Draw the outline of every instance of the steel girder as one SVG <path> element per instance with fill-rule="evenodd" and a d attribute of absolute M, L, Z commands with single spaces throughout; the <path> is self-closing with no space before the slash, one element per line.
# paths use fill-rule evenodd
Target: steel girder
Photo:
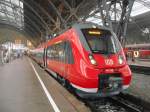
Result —
<path fill-rule="evenodd" d="M 30 33 L 23 30 L 19 30 L 21 29 L 16 27 L 16 26 L 2 22 L 0 22 L 0 27 L 2 28 L 6 28 L 11 30 L 16 31 L 22 34 L 29 40 L 34 44 L 32 45 L 35 45 L 36 47 L 37 43 L 32 37 L 31 39 L 31 35 L 28 34 Z M 0 42 L 2 42 L 6 40 L 1 40 Z"/>
<path fill-rule="evenodd" d="M 76 13 L 79 13 L 80 8 L 84 6 L 85 5 L 87 5 L 88 1 L 86 0 L 72 0 L 72 2 L 70 5 L 69 1 L 65 0 L 58 0 L 56 1 L 46 0 L 48 5 L 46 6 L 49 6 L 51 8 L 51 12 L 50 12 L 45 8 L 44 8 L 50 16 L 49 19 L 51 22 L 51 23 L 46 21 L 45 18 L 46 17 L 45 14 L 43 15 L 41 10 L 40 10 L 39 6 L 43 7 L 45 7 L 41 5 L 43 1 L 39 2 L 41 0 L 34 0 L 34 1 L 36 5 L 33 6 L 34 9 L 37 9 L 38 7 L 37 13 L 39 13 L 49 25 L 51 29 L 50 33 L 53 34 L 58 32 L 65 28 L 66 28 L 71 24 L 77 22 L 82 21 L 78 14 Z M 32 1 L 33 3 L 33 0 Z M 54 20 L 56 21 L 53 21 Z"/>
<path fill-rule="evenodd" d="M 55 28 L 52 28 L 54 33 L 56 32 L 56 33 L 69 26 L 70 26 L 70 24 L 77 22 L 86 21 L 86 20 L 88 17 L 93 16 L 97 18 L 102 19 L 103 25 L 110 28 L 115 31 L 120 41 L 123 41 L 126 34 L 127 25 L 130 15 L 134 0 L 92 0 L 92 2 L 91 1 L 85 0 L 80 0 L 80 2 L 77 0 L 70 0 L 72 1 L 64 0 L 46 0 L 49 2 L 47 2 L 51 7 L 54 10 L 51 12 L 55 12 L 55 17 L 52 13 L 52 17 L 56 20 L 56 24 L 54 24 Z M 87 9 L 88 15 L 86 12 L 82 15 L 79 14 L 81 10 L 80 9 L 88 4 L 89 4 L 93 3 L 91 2 L 95 3 L 95 5 L 92 10 Z M 97 16 L 96 13 L 97 13 L 100 12 L 100 16 Z M 118 7 L 119 4 L 120 9 L 116 8 Z M 93 11 L 92 12 L 92 13 L 89 12 Z M 85 8 L 84 10 L 86 10 Z"/>
<path fill-rule="evenodd" d="M 42 16 L 41 18 L 40 16 L 31 6 L 26 3 L 25 2 L 24 0 L 23 3 L 25 5 L 30 9 L 29 13 L 28 13 L 25 14 L 28 14 L 27 16 L 23 13 L 22 13 L 21 12 L 23 12 L 23 9 L 22 7 L 18 7 L 20 11 L 20 14 L 21 15 L 22 15 L 23 19 L 25 17 L 31 18 L 30 20 L 32 20 L 31 28 L 32 27 L 36 26 L 35 25 L 36 24 L 41 24 L 40 27 L 43 27 L 41 28 L 45 30 L 43 31 L 48 31 L 49 27 L 48 29 L 47 23 L 43 20 Z M 7 10 L 6 6 L 12 8 L 13 10 L 11 14 L 13 15 L 10 15 L 9 13 L 10 16 L 14 16 L 14 20 L 16 21 L 16 24 L 15 26 L 17 27 L 19 26 L 16 26 L 17 24 L 16 18 L 20 18 L 15 14 L 14 7 L 16 7 L 16 5 L 15 4 L 10 1 L 12 0 L 8 1 L 3 0 L 1 1 L 0 2 L 1 5 L 2 3 L 5 8 L 5 12 L 4 10 L 6 17 L 8 14 L 8 10 Z M 11 24 L 10 19 L 7 17 L 7 21 Z M 30 16 L 28 17 L 29 14 L 30 13 L 30 12 L 34 12 L 32 14 L 31 13 L 32 17 Z M 35 18 L 33 19 L 36 21 L 33 21 L 32 18 Z M 23 25 L 24 20 L 22 23 Z M 34 26 L 32 26 L 33 24 L 34 23 Z M 37 28 L 40 26 L 36 27 Z M 21 1 L 23 0 L 19 0 Z"/>
<path fill-rule="evenodd" d="M 18 22 L 21 22 L 17 20 L 19 18 L 21 21 L 23 17 L 20 13 L 19 15 L 17 11 L 20 11 L 20 7 L 15 4 L 14 3 L 13 5 L 11 0 L 9 1 L 1 0 L 0 3 L 0 7 L 1 13 L 3 11 L 6 17 L 8 22 L 11 22 L 12 20 L 16 22 L 16 25 L 18 25 Z M 8 14 L 9 12 L 9 16 L 8 18 Z M 10 11 L 11 10 L 13 11 Z"/>
<path fill-rule="evenodd" d="M 11 23 L 15 21 L 16 23 L 16 24 L 12 24 L 17 27 L 18 27 L 17 24 L 17 23 L 18 23 L 16 19 L 19 18 L 17 14 L 16 15 L 15 7 L 17 7 L 18 8 L 20 13 L 19 12 L 20 16 L 24 17 L 23 18 L 23 19 L 21 17 L 21 20 L 22 24 L 23 24 L 20 28 L 20 29 L 24 29 L 25 31 L 24 27 L 24 23 L 23 22 L 25 21 L 22 21 L 24 18 L 27 18 L 27 21 L 30 21 L 27 26 L 30 26 L 30 28 L 33 32 L 34 29 L 34 32 L 29 33 L 32 34 L 32 35 L 36 33 L 46 32 L 50 31 L 50 27 L 49 29 L 48 25 L 43 19 L 40 14 L 37 13 L 36 10 L 35 10 L 28 4 L 23 0 L 19 0 L 23 2 L 24 6 L 27 6 L 29 10 L 29 12 L 25 14 L 28 14 L 26 15 L 22 12 L 24 12 L 24 9 L 22 7 L 18 7 L 21 5 L 19 3 L 19 6 L 15 6 L 17 5 L 11 2 L 13 1 L 9 0 L 11 1 L 2 0 L 1 2 L 0 0 L 0 4 L 4 4 L 3 5 L 5 9 L 6 10 L 0 12 L 3 12 L 6 16 L 7 18 L 7 20 L 6 21 L 11 25 L 12 25 Z M 9 16 L 7 15 L 12 16 L 14 17 L 14 21 L 9 21 L 12 19 L 8 17 L 7 16 Z M 12 10 L 11 14 L 6 7 L 10 7 Z M 39 8 L 45 13 L 46 13 L 46 11 L 44 12 L 45 11 L 41 9 L 43 8 Z M 53 21 L 54 22 L 51 18 L 50 18 L 52 22 Z M 26 21 L 25 25 L 27 23 Z M 51 16 L 47 16 L 49 17 Z M 45 30 L 42 30 L 43 29 Z"/>
<path fill-rule="evenodd" d="M 43 38 L 42 40 L 45 40 L 48 35 L 52 35 L 55 33 L 59 32 L 65 28 L 69 27 L 72 24 L 78 22 L 86 21 L 86 19 L 92 16 L 97 18 L 102 19 L 103 25 L 112 29 L 117 33 L 119 40 L 123 40 L 124 39 L 121 37 L 125 37 L 127 26 L 127 25 L 131 11 L 133 4 L 134 0 L 43 0 L 18 0 L 22 2 L 24 7 L 20 7 L 19 9 L 20 11 L 20 15 L 24 16 L 23 17 L 22 21 L 24 26 L 20 29 L 23 29 L 28 32 L 33 37 L 38 36 L 38 38 L 44 37 Z M 12 3 L 12 0 L 8 1 L 9 0 L 1 0 L 0 3 L 2 2 L 9 5 L 13 10 L 12 14 L 15 15 L 15 20 L 16 22 L 18 17 L 19 17 L 16 13 L 15 9 L 16 5 Z M 5 15 L 9 15 L 7 10 Z M 118 4 L 120 8 L 119 10 L 118 8 Z M 11 24 L 11 21 L 8 22 Z M 114 27 L 114 25 L 116 26 L 118 27 Z M 41 41 L 40 39 L 37 40 Z M 99 13 L 99 15 L 96 14 Z"/>
<path fill-rule="evenodd" d="M 140 0 L 136 0 L 136 2 L 138 2 L 144 5 L 145 7 L 150 8 L 150 1 Z"/>
<path fill-rule="evenodd" d="M 98 0 L 98 7 L 100 14 L 101 19 L 102 17 L 102 22 L 104 26 L 108 27 L 115 31 L 118 37 L 121 42 L 125 42 L 124 41 L 126 34 L 127 26 L 129 19 L 132 7 L 135 0 Z M 119 7 L 121 8 L 118 8 Z"/>
<path fill-rule="evenodd" d="M 28 23 L 28 27 L 29 25 L 31 30 L 32 29 L 36 31 L 38 33 L 40 33 L 41 32 L 39 28 L 34 22 L 34 21 L 31 20 L 32 19 L 25 15 L 23 16 L 29 20 L 27 21 L 30 21 L 30 23 Z M 16 26 L 17 22 L 18 21 L 13 21 L 15 22 L 10 22 L 8 24 L 18 27 L 20 26 Z M 7 15 L 12 16 L 10 11 L 8 11 L 7 10 Z M 4 4 L 6 6 L 11 8 L 12 7 L 7 4 L 3 3 L 0 4 Z M 1 13 L 6 13 L 6 12 L 0 10 Z M 22 27 L 19 28 L 23 30 L 23 25 Z M 22 15 L 24 14 L 20 12 L 21 16 Z M 4 21 L 8 22 L 7 20 Z M 12 4 L 11 3 L 11 5 L 12 5 Z M 33 31 L 33 33 L 34 33 L 34 32 Z"/>
<path fill-rule="evenodd" d="M 9 25 L 15 26 L 16 28 L 19 28 L 19 25 L 17 25 L 17 21 L 16 18 L 19 18 L 17 15 L 14 14 L 14 10 L 13 9 L 14 7 L 16 7 L 16 5 L 11 3 L 11 1 L 4 1 L 4 0 L 0 1 L 0 4 L 3 5 L 3 7 L 5 7 L 5 10 L 0 10 L 1 13 L 4 13 L 7 16 L 7 19 L 6 20 L 2 20 L 4 24 L 5 23 L 5 24 L 9 24 Z M 12 16 L 14 16 L 14 21 L 10 21 L 11 20 L 11 18 L 8 18 Z M 8 6 L 10 9 L 12 8 L 12 12 L 7 10 Z M 20 27 L 20 29 L 24 29 L 22 28 L 24 26 Z M 22 10 L 22 9 L 19 9 Z M 9 17 L 8 16 L 9 15 Z M 7 7 L 7 8 L 6 7 Z M 20 8 L 21 8 L 21 7 Z M 21 14 L 22 15 L 22 14 Z"/>

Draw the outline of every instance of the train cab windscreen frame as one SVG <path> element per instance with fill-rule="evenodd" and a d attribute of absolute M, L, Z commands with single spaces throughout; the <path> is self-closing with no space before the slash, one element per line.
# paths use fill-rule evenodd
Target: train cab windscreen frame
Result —
<path fill-rule="evenodd" d="M 81 30 L 88 44 L 90 49 L 91 49 L 92 53 L 99 54 L 109 55 L 110 54 L 114 54 L 120 51 L 121 49 L 121 44 L 120 46 L 119 42 L 109 30 L 100 29 L 92 28 L 85 28 L 87 29 L 83 29 Z"/>

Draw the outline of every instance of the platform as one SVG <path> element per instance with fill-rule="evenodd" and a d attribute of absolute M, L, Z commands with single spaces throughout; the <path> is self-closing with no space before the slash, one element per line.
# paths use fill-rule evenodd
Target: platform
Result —
<path fill-rule="evenodd" d="M 139 61 L 137 60 L 133 62 L 132 61 L 128 61 L 128 63 L 132 71 L 132 72 L 137 73 L 148 75 L 150 75 L 150 61 Z"/>
<path fill-rule="evenodd" d="M 127 93 L 134 96 L 145 101 L 149 102 L 150 104 L 150 76 L 148 75 L 141 74 L 135 73 L 133 73 L 132 80 L 130 87 L 124 92 L 128 92 Z"/>
<path fill-rule="evenodd" d="M 135 60 L 137 61 L 132 62 L 134 61 L 128 61 L 128 64 L 134 66 L 132 65 L 137 66 L 146 67 L 150 67 L 150 61 L 149 60 L 147 61 L 141 61 Z"/>
<path fill-rule="evenodd" d="M 17 59 L 7 64 L 0 66 L 0 112 L 88 112 L 90 111 L 83 103 L 78 100 L 70 93 L 57 82 L 47 73 L 34 62 L 25 56 L 23 59 Z M 39 82 L 39 77 L 42 80 L 40 81 Z M 41 85 L 41 81 L 43 82 L 43 85 Z M 44 84 L 45 88 L 43 90 L 43 86 Z"/>
<path fill-rule="evenodd" d="M 127 93 L 128 93 L 139 98 L 144 100 L 145 101 L 150 102 L 150 61 L 140 61 L 136 60 L 135 62 L 129 61 L 128 60 L 128 64 L 129 64 L 132 71 L 132 81 L 131 85 L 127 91 Z"/>

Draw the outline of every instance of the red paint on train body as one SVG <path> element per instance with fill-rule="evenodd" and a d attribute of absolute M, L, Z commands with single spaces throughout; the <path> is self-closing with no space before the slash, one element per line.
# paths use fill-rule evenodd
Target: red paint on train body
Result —
<path fill-rule="evenodd" d="M 128 56 L 130 58 L 147 59 L 146 60 L 150 59 L 150 44 L 136 44 L 134 45 L 127 45 L 124 49 L 124 51 L 127 57 Z M 137 57 L 136 55 L 137 53 Z"/>
<path fill-rule="evenodd" d="M 77 91 L 79 94 L 86 95 L 102 96 L 100 97 L 114 95 L 129 87 L 131 79 L 131 72 L 129 66 L 127 65 L 125 56 L 122 48 L 114 33 L 108 29 L 91 24 L 78 24 L 76 25 L 75 25 L 70 29 L 45 43 L 45 48 L 41 48 L 46 51 L 42 52 L 45 53 L 43 56 L 46 61 L 47 68 L 56 73 L 64 79 L 68 81 Z M 43 60 L 42 57 L 41 60 Z M 44 61 L 43 64 L 45 63 Z"/>

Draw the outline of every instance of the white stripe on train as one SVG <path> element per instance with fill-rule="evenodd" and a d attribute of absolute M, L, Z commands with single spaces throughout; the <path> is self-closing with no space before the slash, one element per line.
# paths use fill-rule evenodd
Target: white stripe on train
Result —
<path fill-rule="evenodd" d="M 96 93 L 98 90 L 98 88 L 84 88 L 76 85 L 72 83 L 71 84 L 73 87 L 85 92 L 92 93 Z M 128 88 L 130 86 L 128 85 L 124 85 L 123 88 L 123 90 Z"/>

